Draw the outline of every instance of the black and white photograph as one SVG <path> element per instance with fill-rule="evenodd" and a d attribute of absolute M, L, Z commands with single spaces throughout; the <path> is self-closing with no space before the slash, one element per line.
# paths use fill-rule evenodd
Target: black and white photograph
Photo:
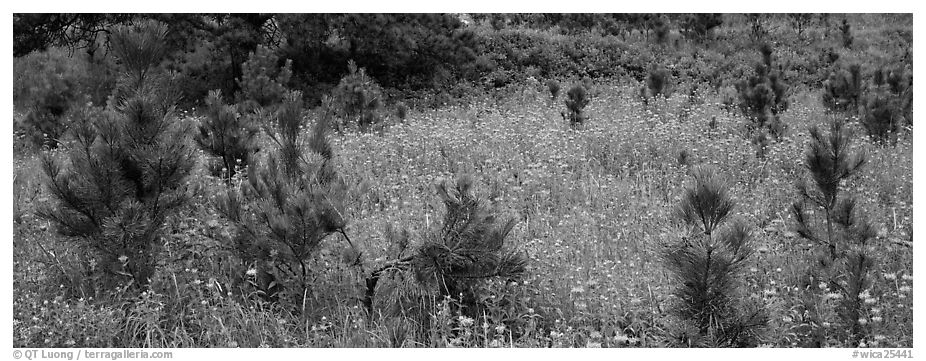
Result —
<path fill-rule="evenodd" d="M 182 358 L 184 349 L 433 348 L 836 349 L 840 358 L 913 358 L 913 13 L 676 13 L 532 12 L 526 4 L 521 12 L 489 12 L 195 13 L 12 12 L 12 163 L 7 178 L 12 186 L 12 349 L 14 359 L 101 359 Z"/>

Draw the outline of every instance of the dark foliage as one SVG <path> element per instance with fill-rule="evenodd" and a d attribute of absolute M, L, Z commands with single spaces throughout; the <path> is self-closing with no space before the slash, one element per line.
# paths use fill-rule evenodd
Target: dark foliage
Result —
<path fill-rule="evenodd" d="M 332 111 L 340 120 L 336 125 L 336 129 L 340 130 L 349 127 L 356 127 L 361 131 L 369 131 L 375 126 L 382 126 L 383 119 L 384 97 L 382 88 L 370 77 L 366 74 L 366 70 L 358 67 L 354 61 L 348 62 L 349 73 L 342 78 L 338 85 L 334 88 L 330 99 Z"/>
<path fill-rule="evenodd" d="M 683 320 L 693 322 L 698 331 L 699 343 L 705 343 L 715 347 L 732 346 L 736 347 L 753 346 L 757 343 L 757 331 L 767 323 L 767 315 L 759 305 L 746 300 L 740 286 L 743 267 L 752 255 L 750 229 L 741 221 L 722 228 L 735 206 L 727 193 L 726 186 L 708 170 L 699 167 L 695 170 L 693 187 L 687 188 L 675 213 L 688 229 L 686 235 L 679 241 L 665 245 L 661 257 L 677 282 L 675 294 L 679 299 L 676 311 Z"/>
<path fill-rule="evenodd" d="M 826 107 L 831 110 L 849 112 L 853 114 L 858 113 L 862 91 L 862 78 L 860 65 L 856 64 L 848 65 L 848 69 L 840 68 L 835 69 L 824 83 L 823 102 Z"/>
<path fill-rule="evenodd" d="M 332 162 L 332 150 L 326 138 L 328 123 L 327 115 L 316 121 L 308 138 L 302 135 L 306 119 L 300 92 L 289 93 L 276 114 L 271 134 L 275 147 L 260 158 L 252 160 L 248 167 L 247 182 L 218 196 L 216 206 L 218 212 L 234 226 L 231 243 L 238 256 L 247 267 L 255 270 L 252 277 L 256 277 L 257 292 L 267 300 L 276 300 L 282 288 L 293 291 L 291 295 L 300 299 L 311 290 L 310 282 L 312 271 L 308 262 L 318 253 L 322 241 L 332 233 L 344 234 L 346 222 L 342 215 L 343 203 L 346 186 L 335 171 Z"/>
<path fill-rule="evenodd" d="M 235 79 L 240 89 L 236 97 L 244 112 L 249 113 L 261 108 L 270 108 L 281 103 L 288 90 L 288 84 L 292 75 L 292 62 L 288 60 L 281 66 L 279 66 L 279 58 L 269 48 L 259 45 L 256 50 L 249 55 L 248 60 L 241 65 L 241 78 Z"/>
<path fill-rule="evenodd" d="M 847 48 L 851 48 L 852 44 L 853 44 L 854 38 L 852 34 L 851 26 L 847 18 L 843 18 L 839 27 L 843 47 Z"/>
<path fill-rule="evenodd" d="M 780 120 L 779 114 L 787 110 L 789 104 L 788 97 L 789 86 L 782 81 L 780 71 L 775 69 L 772 59 L 773 50 L 769 44 L 763 44 L 760 48 L 763 61 L 755 66 L 755 74 L 747 79 L 737 84 L 737 89 L 740 100 L 739 106 L 744 115 L 752 120 L 752 129 L 757 130 L 767 128 L 770 133 L 776 137 L 783 135 L 785 126 Z"/>
<path fill-rule="evenodd" d="M 796 220 L 795 229 L 800 236 L 810 241 L 818 247 L 816 258 L 811 260 L 808 281 L 809 289 L 818 290 L 817 284 L 822 282 L 842 296 L 842 300 L 836 310 L 841 324 L 844 328 L 836 331 L 851 345 L 857 345 L 868 333 L 868 329 L 859 321 L 862 310 L 861 295 L 869 286 L 868 274 L 874 265 L 875 258 L 869 246 L 875 234 L 870 224 L 859 215 L 852 197 L 841 194 L 841 186 L 848 179 L 856 175 L 865 161 L 865 156 L 850 151 L 850 136 L 840 120 L 834 120 L 827 136 L 817 128 L 810 128 L 811 141 L 804 163 L 812 180 L 811 186 L 801 180 L 797 186 L 800 200 L 793 205 L 792 212 Z M 808 206 L 822 210 L 822 220 L 815 221 L 807 210 Z M 817 224 L 822 224 L 824 228 L 818 229 Z M 820 313 L 816 308 L 808 310 Z"/>
<path fill-rule="evenodd" d="M 682 16 L 680 25 L 683 34 L 687 37 L 698 41 L 702 41 L 708 38 L 712 31 L 723 24 L 723 15 L 716 13 L 697 13 L 695 14 L 686 14 Z"/>
<path fill-rule="evenodd" d="M 570 88 L 566 95 L 565 104 L 567 109 L 563 117 L 568 120 L 571 127 L 576 128 L 581 126 L 588 119 L 584 113 L 584 108 L 586 107 L 590 100 L 589 94 L 584 86 L 580 84 L 577 84 Z"/>
<path fill-rule="evenodd" d="M 210 166 L 213 175 L 221 177 L 227 181 L 231 181 L 240 169 L 246 168 L 252 156 L 258 149 L 256 141 L 259 129 L 255 121 L 248 116 L 243 116 L 236 111 L 235 107 L 224 103 L 220 91 L 215 89 L 205 101 L 206 107 L 205 118 L 198 128 L 199 132 L 195 135 L 194 139 L 200 148 L 215 159 Z"/>
<path fill-rule="evenodd" d="M 653 67 L 648 73 L 643 86 L 640 90 L 641 96 L 645 104 L 648 104 L 649 99 L 655 99 L 658 95 L 664 98 L 668 98 L 669 94 L 669 86 L 671 74 L 668 70 L 662 67 Z"/>
<path fill-rule="evenodd" d="M 891 139 L 895 139 L 902 126 L 912 125 L 912 106 L 913 102 L 912 73 L 907 67 L 898 67 L 894 68 L 882 68 L 875 71 L 872 83 L 868 90 L 862 110 L 862 122 L 871 137 L 878 141 L 883 142 Z"/>
<path fill-rule="evenodd" d="M 418 245 L 410 251 L 408 256 L 402 257 L 408 244 L 408 235 L 397 237 L 403 244 L 399 246 L 398 254 L 400 258 L 374 270 L 366 280 L 367 292 L 365 303 L 371 311 L 376 287 L 381 277 L 390 272 L 401 271 L 410 271 L 419 285 L 435 292 L 440 297 L 450 297 L 461 305 L 465 314 L 477 317 L 478 284 L 492 278 L 517 279 L 525 272 L 526 259 L 505 241 L 515 224 L 514 219 L 504 220 L 497 218 L 494 210 L 477 199 L 472 188 L 472 178 L 463 175 L 454 182 L 446 181 L 437 184 L 436 189 L 446 208 L 442 224 L 437 228 L 428 232 Z"/>

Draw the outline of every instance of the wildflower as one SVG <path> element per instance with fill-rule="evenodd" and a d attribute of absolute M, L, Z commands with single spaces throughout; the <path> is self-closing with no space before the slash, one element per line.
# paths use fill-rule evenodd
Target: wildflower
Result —
<path fill-rule="evenodd" d="M 461 326 L 465 327 L 469 327 L 473 325 L 474 321 L 475 320 L 466 316 L 460 316 L 459 319 Z"/>
<path fill-rule="evenodd" d="M 883 273 L 883 277 L 887 280 L 896 280 L 896 274 L 894 273 Z"/>
<path fill-rule="evenodd" d="M 247 270 L 246 275 L 252 277 L 256 276 L 257 272 L 257 270 L 253 268 L 251 268 Z"/>
<path fill-rule="evenodd" d="M 500 334 L 504 333 L 506 328 L 505 327 L 504 325 L 499 325 L 495 327 L 495 331 Z"/>
<path fill-rule="evenodd" d="M 872 318 L 871 316 L 871 321 L 877 323 L 883 321 L 883 318 L 880 316 L 873 316 Z"/>
<path fill-rule="evenodd" d="M 899 291 L 902 292 L 906 293 L 911 291 L 912 290 L 911 287 L 905 285 L 898 288 Z"/>
<path fill-rule="evenodd" d="M 904 280 L 907 281 L 911 281 L 913 280 L 913 276 L 912 275 L 904 274 L 900 277 Z"/>
<path fill-rule="evenodd" d="M 629 339 L 626 335 L 620 333 L 616 335 L 615 334 L 614 339 L 617 343 L 622 344 L 626 343 L 630 340 Z"/>
<path fill-rule="evenodd" d="M 864 326 L 865 325 L 869 322 L 868 321 L 866 318 L 859 318 L 858 321 L 859 324 Z"/>

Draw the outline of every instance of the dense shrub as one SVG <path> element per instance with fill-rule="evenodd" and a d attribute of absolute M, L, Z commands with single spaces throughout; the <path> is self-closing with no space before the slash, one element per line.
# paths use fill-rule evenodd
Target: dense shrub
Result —
<path fill-rule="evenodd" d="M 669 94 L 669 85 L 671 74 L 667 69 L 660 67 L 654 67 L 649 72 L 646 78 L 645 84 L 640 89 L 641 96 L 645 104 L 648 103 L 649 99 L 655 99 L 658 95 L 664 98 L 668 98 Z"/>
<path fill-rule="evenodd" d="M 240 88 L 239 92 L 236 96 L 238 102 L 244 112 L 250 112 L 259 108 L 267 108 L 281 103 L 287 92 L 289 82 L 292 75 L 292 62 L 287 59 L 281 68 L 278 57 L 268 47 L 258 46 L 257 50 L 251 53 L 247 61 L 241 64 L 241 79 L 235 79 Z"/>
<path fill-rule="evenodd" d="M 869 332 L 862 320 L 864 296 L 870 285 L 868 274 L 873 269 L 875 257 L 869 246 L 875 234 L 870 224 L 861 217 L 852 196 L 843 194 L 843 184 L 849 179 L 857 175 L 865 162 L 864 154 L 849 151 L 851 136 L 843 127 L 843 122 L 837 119 L 831 123 L 829 135 L 823 134 L 816 126 L 810 129 L 810 146 L 806 153 L 804 164 L 809 173 L 811 182 L 801 181 L 796 184 L 800 200 L 793 205 L 792 212 L 796 221 L 795 228 L 798 234 L 816 246 L 815 258 L 811 260 L 806 286 L 813 293 L 822 293 L 831 290 L 838 293 L 841 300 L 836 308 L 840 326 L 828 331 L 837 333 L 842 341 L 857 347 Z M 830 320 L 822 319 L 827 312 L 817 307 L 808 307 L 818 319 L 816 329 Z M 823 212 L 809 212 L 808 207 Z M 827 296 L 817 294 L 817 298 Z M 817 329 L 811 332 L 826 331 Z"/>
<path fill-rule="evenodd" d="M 76 103 L 86 101 L 82 96 L 85 92 L 82 86 L 85 82 L 87 66 L 81 57 L 70 57 L 64 49 L 52 49 L 42 53 L 32 53 L 24 57 L 14 59 L 13 99 L 14 107 L 26 115 L 13 124 L 15 132 L 20 133 L 33 145 L 55 147 L 66 129 L 67 112 Z"/>
<path fill-rule="evenodd" d="M 408 232 L 389 236 L 399 243 L 396 251 L 398 258 L 374 269 L 366 280 L 367 290 L 365 304 L 371 312 L 377 287 L 381 278 L 396 272 L 410 272 L 418 284 L 441 298 L 449 297 L 463 307 L 462 312 L 470 317 L 480 316 L 477 301 L 481 299 L 478 286 L 485 281 L 496 278 L 517 280 L 525 270 L 526 258 L 506 241 L 515 224 L 514 219 L 504 220 L 497 217 L 494 209 L 477 198 L 473 189 L 473 179 L 464 175 L 455 181 L 442 181 L 437 184 L 436 189 L 446 209 L 442 223 L 426 234 L 424 238 L 415 248 L 406 250 L 408 243 Z"/>
<path fill-rule="evenodd" d="M 382 88 L 370 77 L 366 73 L 365 69 L 357 67 L 356 63 L 352 61 L 348 63 L 349 73 L 343 77 L 338 85 L 332 91 L 331 99 L 332 111 L 339 119 L 335 128 L 339 130 L 344 128 L 356 126 L 360 131 L 368 131 L 375 126 L 382 126 L 383 119 L 384 97 Z"/>
<path fill-rule="evenodd" d="M 154 272 L 160 247 L 159 238 L 163 224 L 187 199 L 185 180 L 195 162 L 188 137 L 190 129 L 176 119 L 165 105 L 167 100 L 156 98 L 160 94 L 150 92 L 151 68 L 160 60 L 154 57 L 164 37 L 140 35 L 137 29 L 124 28 L 113 33 L 113 49 L 128 78 L 122 80 L 126 97 L 112 115 L 87 113 L 75 120 L 73 132 L 74 143 L 64 150 L 69 162 L 64 166 L 49 155 L 44 158 L 43 169 L 47 177 L 47 188 L 54 202 L 40 211 L 40 215 L 56 224 L 59 232 L 81 246 L 92 250 L 98 257 L 96 270 L 118 283 L 125 281 L 138 287 L 145 287 Z"/>
<path fill-rule="evenodd" d="M 680 26 L 686 37 L 699 41 L 706 39 L 714 29 L 722 25 L 723 23 L 723 15 L 716 13 L 698 13 L 694 14 L 683 14 Z"/>
<path fill-rule="evenodd" d="M 760 48 L 763 60 L 755 66 L 755 74 L 747 79 L 737 83 L 737 90 L 740 98 L 739 107 L 744 114 L 752 120 L 751 128 L 755 130 L 762 130 L 767 128 L 770 133 L 776 137 L 783 135 L 784 125 L 780 120 L 779 114 L 787 110 L 788 106 L 788 94 L 789 86 L 782 81 L 780 72 L 776 69 L 772 60 L 773 50 L 769 44 L 763 44 Z"/>
<path fill-rule="evenodd" d="M 551 98 L 554 102 L 556 100 L 559 94 L 561 87 L 560 83 L 557 81 L 553 79 L 549 79 L 546 83 L 547 89 L 551 96 Z"/>
<path fill-rule="evenodd" d="M 896 135 L 902 126 L 912 125 L 912 104 L 913 99 L 912 82 L 912 72 L 906 67 L 885 67 L 875 71 L 863 105 L 862 123 L 871 137 L 879 141 L 887 140 L 892 135 Z"/>
<path fill-rule="evenodd" d="M 210 169 L 213 175 L 221 177 L 227 181 L 233 179 L 240 169 L 245 169 L 249 163 L 251 156 L 259 150 L 257 146 L 258 124 L 247 115 L 240 115 L 234 107 L 223 102 L 220 90 L 211 91 L 205 102 L 206 108 L 205 118 L 198 127 L 199 132 L 195 135 L 194 139 L 202 150 L 215 159 L 210 164 Z"/>
<path fill-rule="evenodd" d="M 860 65 L 856 64 L 851 64 L 848 69 L 840 68 L 835 69 L 824 83 L 824 89 L 822 97 L 824 105 L 829 109 L 835 111 L 847 111 L 851 113 L 857 113 L 859 109 L 862 90 L 862 78 Z"/>
<path fill-rule="evenodd" d="M 308 138 L 303 135 L 306 119 L 300 92 L 290 92 L 277 112 L 272 136 L 275 147 L 249 164 L 247 182 L 224 192 L 217 197 L 216 207 L 220 214 L 233 225 L 233 233 L 229 241 L 243 264 L 251 270 L 248 275 L 257 293 L 267 300 L 276 301 L 282 294 L 289 305 L 297 305 L 312 288 L 310 282 L 314 271 L 309 262 L 319 252 L 322 240 L 332 233 L 342 233 L 347 221 L 342 217 L 345 186 L 332 165 L 332 150 L 326 138 L 328 118 L 322 117 L 316 121 Z"/>
<path fill-rule="evenodd" d="M 691 342 L 696 345 L 718 347 L 731 346 L 735 347 L 754 346 L 758 343 L 757 331 L 767 323 L 767 317 L 762 306 L 748 299 L 741 288 L 743 268 L 750 260 L 752 253 L 750 229 L 740 220 L 727 226 L 727 221 L 734 207 L 734 203 L 727 193 L 727 188 L 709 169 L 697 168 L 694 175 L 694 184 L 688 188 L 675 212 L 677 217 L 682 220 L 688 231 L 681 240 L 667 244 L 662 251 L 662 259 L 676 281 L 675 294 L 679 300 L 676 310 L 682 319 L 693 323 L 698 331 Z"/>
<path fill-rule="evenodd" d="M 566 95 L 565 103 L 566 107 L 566 112 L 562 114 L 563 118 L 569 121 L 569 125 L 574 128 L 580 127 L 584 123 L 587 118 L 584 112 L 584 108 L 586 107 L 590 100 L 589 94 L 584 86 L 580 84 L 577 84 L 570 88 Z"/>

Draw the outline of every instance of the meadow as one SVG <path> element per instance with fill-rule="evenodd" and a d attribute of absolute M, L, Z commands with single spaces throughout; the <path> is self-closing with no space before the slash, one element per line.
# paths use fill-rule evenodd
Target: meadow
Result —
<path fill-rule="evenodd" d="M 331 133 L 332 163 L 348 188 L 343 210 L 351 246 L 342 234 L 329 235 L 310 259 L 311 287 L 300 294 L 285 294 L 281 302 L 269 302 L 244 292 L 249 267 L 237 259 L 230 243 L 235 227 L 215 210 L 217 195 L 248 183 L 242 174 L 227 184 L 209 173 L 204 152 L 196 150 L 196 165 L 186 181 L 193 201 L 165 221 L 156 273 L 142 293 L 131 287 L 88 293 L 86 285 L 94 282 L 93 254 L 55 233 L 53 224 L 35 211 L 50 200 L 41 168 L 41 154 L 64 158 L 58 150 L 18 153 L 14 161 L 13 284 L 13 347 L 707 347 L 694 325 L 676 315 L 677 283 L 660 257 L 661 245 L 684 238 L 687 230 L 673 214 L 696 169 L 709 168 L 723 180 L 735 205 L 733 216 L 750 226 L 754 251 L 740 277 L 741 297 L 760 305 L 767 317 L 750 347 L 846 347 L 837 318 L 841 294 L 820 282 L 821 291 L 809 290 L 804 279 L 813 263 L 815 245 L 796 234 L 791 205 L 800 198 L 794 184 L 808 176 L 805 160 L 811 126 L 826 127 L 837 115 L 824 108 L 819 88 L 794 86 L 780 121 L 787 126 L 781 138 L 760 148 L 747 136 L 750 119 L 724 105 L 725 93 L 680 82 L 671 96 L 642 102 L 638 83 L 626 77 L 589 81 L 585 125 L 571 128 L 562 113 L 564 96 L 552 97 L 546 86 L 533 79 L 466 97 L 450 106 L 412 108 L 405 117 L 376 132 Z M 913 347 L 912 247 L 913 193 L 912 127 L 904 129 L 895 142 L 876 142 L 854 118 L 846 116 L 854 150 L 866 152 L 867 164 L 840 189 L 856 196 L 856 206 L 878 233 L 866 250 L 876 260 L 861 302 L 862 347 Z M 481 316 L 465 315 L 452 298 L 440 298 L 401 272 L 384 280 L 378 288 L 372 315 L 363 308 L 364 282 L 369 272 L 400 256 L 395 235 L 407 230 L 409 247 L 419 244 L 429 231 L 439 227 L 446 208 L 435 191 L 435 184 L 464 175 L 472 177 L 476 194 L 500 216 L 517 221 L 507 239 L 526 259 L 526 272 L 518 279 L 488 279 L 478 285 Z M 204 115 L 183 111 L 181 121 L 199 125 Z M 271 140 L 261 137 L 261 147 L 272 147 Z M 808 303 L 813 303 L 817 314 L 811 316 Z"/>

